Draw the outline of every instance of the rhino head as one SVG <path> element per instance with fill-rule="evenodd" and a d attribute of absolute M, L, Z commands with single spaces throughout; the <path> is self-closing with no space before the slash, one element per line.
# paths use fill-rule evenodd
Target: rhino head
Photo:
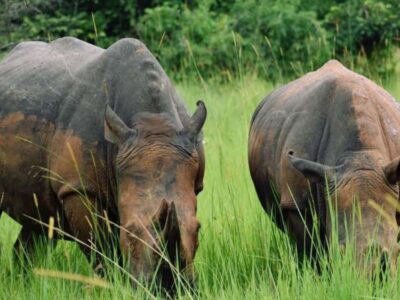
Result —
<path fill-rule="evenodd" d="M 181 128 L 165 114 L 139 113 L 132 122 L 132 126 L 128 127 L 110 107 L 106 108 L 105 121 L 105 139 L 117 146 L 116 165 L 116 175 L 118 190 L 118 204 L 120 223 L 120 247 L 124 256 L 128 261 L 130 272 L 134 277 L 149 282 L 156 278 L 163 288 L 170 289 L 174 287 L 174 275 L 177 265 L 187 282 L 193 282 L 194 274 L 192 265 L 198 245 L 198 235 L 200 224 L 196 216 L 197 204 L 196 196 L 203 189 L 204 156 L 201 138 L 201 131 L 206 118 L 206 109 L 204 103 L 199 100 L 197 109 L 186 127 Z"/>
<path fill-rule="evenodd" d="M 354 241 L 357 264 L 367 268 L 370 273 L 375 270 L 390 267 L 391 271 L 395 270 L 397 257 L 399 253 L 399 247 L 397 243 L 398 233 L 398 225 L 397 220 L 399 216 L 397 209 L 399 195 L 400 157 L 388 162 L 378 153 L 360 151 L 360 152 L 349 156 L 336 166 L 329 166 L 297 157 L 289 152 L 289 162 L 311 182 L 318 184 L 325 192 L 326 209 L 331 208 L 331 212 L 326 211 L 322 226 L 324 226 L 328 240 L 332 234 L 333 217 L 337 218 L 337 235 L 342 251 L 350 239 Z"/>

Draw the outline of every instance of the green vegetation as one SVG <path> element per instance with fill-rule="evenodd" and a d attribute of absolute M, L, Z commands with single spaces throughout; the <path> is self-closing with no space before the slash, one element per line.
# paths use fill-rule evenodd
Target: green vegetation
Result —
<path fill-rule="evenodd" d="M 61 36 L 70 35 L 106 47 L 121 37 L 137 37 L 144 41 L 174 78 L 179 79 L 185 76 L 201 74 L 202 78 L 217 77 L 223 80 L 230 79 L 244 71 L 254 73 L 269 80 L 278 81 L 297 76 L 320 66 L 329 58 L 338 58 L 362 72 L 385 78 L 392 75 L 394 70 L 393 52 L 400 39 L 400 2 L 396 0 L 322 0 L 318 1 L 282 0 L 204 0 L 196 1 L 170 0 L 166 1 L 154 0 L 131 1 L 125 0 L 100 1 L 96 0 L 53 1 L 38 0 L 3 0 L 4 5 L 0 5 L 0 52 L 23 40 L 40 40 L 49 41 Z M 197 68 L 192 68 L 195 61 Z"/>
<path fill-rule="evenodd" d="M 195 261 L 198 278 L 198 290 L 193 294 L 180 296 L 185 299 L 199 297 L 203 299 L 354 299 L 362 298 L 371 299 L 398 299 L 400 295 L 400 281 L 397 277 L 389 278 L 381 283 L 374 282 L 357 270 L 351 257 L 351 249 L 344 257 L 340 256 L 337 247 L 332 246 L 332 257 L 322 257 L 322 270 L 320 275 L 307 263 L 299 267 L 293 246 L 287 237 L 278 231 L 261 208 L 251 182 L 247 165 L 247 140 L 250 118 L 257 104 L 273 88 L 270 84 L 254 77 L 243 77 L 227 84 L 182 82 L 177 84 L 180 92 L 194 110 L 195 101 L 201 97 L 208 103 L 209 114 L 205 129 L 205 142 L 207 161 L 205 188 L 198 199 L 198 211 L 202 226 L 200 237 L 200 245 Z M 91 284 L 81 282 L 35 275 L 30 268 L 24 273 L 11 261 L 11 248 L 17 234 L 18 225 L 4 215 L 0 222 L 0 299 L 14 298 L 19 299 L 92 299 L 97 297 L 107 299 L 152 298 L 146 290 L 140 289 L 134 295 L 127 279 L 116 267 L 112 268 L 105 279 L 112 288 L 95 287 Z M 96 276 L 75 243 L 62 241 L 54 249 L 43 246 L 37 250 L 37 258 L 34 262 L 34 268 L 63 271 L 67 273 L 85 275 L 95 279 Z M 396 97 L 400 97 L 400 90 L 395 86 L 387 86 Z"/>

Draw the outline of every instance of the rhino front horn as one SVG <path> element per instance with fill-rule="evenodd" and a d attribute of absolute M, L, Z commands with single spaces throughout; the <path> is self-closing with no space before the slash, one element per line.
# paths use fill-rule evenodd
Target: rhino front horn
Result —
<path fill-rule="evenodd" d="M 153 217 L 153 222 L 157 227 L 165 241 L 169 240 L 172 236 L 177 234 L 180 236 L 179 224 L 178 217 L 175 204 L 174 202 L 168 203 L 164 198 L 161 202 L 157 211 Z"/>
<path fill-rule="evenodd" d="M 168 252 L 171 258 L 174 257 L 179 246 L 181 240 L 181 236 L 178 217 L 175 204 L 174 202 L 168 203 L 164 198 L 160 204 L 159 208 L 153 218 L 153 222 L 156 226 L 158 228 L 160 237 L 166 245 Z"/>

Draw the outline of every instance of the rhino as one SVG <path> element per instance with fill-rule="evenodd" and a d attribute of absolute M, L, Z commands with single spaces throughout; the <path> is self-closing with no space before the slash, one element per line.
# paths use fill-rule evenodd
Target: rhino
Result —
<path fill-rule="evenodd" d="M 167 288 L 172 287 L 176 263 L 189 282 L 194 280 L 193 262 L 198 245 L 199 220 L 196 216 L 197 203 L 196 196 L 203 188 L 205 162 L 201 131 L 207 116 L 205 104 L 199 101 L 195 112 L 191 117 L 166 74 L 156 59 L 141 41 L 132 38 L 120 39 L 106 50 L 71 37 L 64 37 L 48 43 L 32 41 L 20 43 L 0 62 L 0 189 L 1 193 L 0 214 L 4 212 L 23 226 L 14 247 L 31 254 L 37 239 L 71 239 L 79 241 L 82 250 L 89 258 L 93 253 L 92 249 L 114 248 L 126 258 L 130 275 L 149 282 L 155 275 L 160 285 Z M 95 267 L 104 266 L 101 252 L 97 251 L 93 262 Z M 51 237 L 48 228 L 50 222 L 55 230 Z"/>
<path fill-rule="evenodd" d="M 336 60 L 331 60 L 317 70 L 309 73 L 273 91 L 259 104 L 252 118 L 248 144 L 248 154 L 250 173 L 260 202 L 266 213 L 272 217 L 279 228 L 288 232 L 296 242 L 299 255 L 313 256 L 313 233 L 327 248 L 335 232 L 341 251 L 345 250 L 349 240 L 355 243 L 356 261 L 368 270 L 390 266 L 394 268 L 399 249 L 397 238 L 399 215 L 396 209 L 399 197 L 400 155 L 400 106 L 391 95 L 372 81 L 348 69 Z"/>

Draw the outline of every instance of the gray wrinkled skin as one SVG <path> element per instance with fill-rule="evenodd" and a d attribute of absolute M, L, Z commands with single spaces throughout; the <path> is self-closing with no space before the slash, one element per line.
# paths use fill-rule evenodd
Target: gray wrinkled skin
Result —
<path fill-rule="evenodd" d="M 161 240 L 167 244 L 171 257 L 180 252 L 180 265 L 192 280 L 191 266 L 197 246 L 198 221 L 196 217 L 196 194 L 201 191 L 204 169 L 204 157 L 200 131 L 206 116 L 205 105 L 200 101 L 197 111 L 191 118 L 173 86 L 158 62 L 142 42 L 134 39 L 122 39 L 105 50 L 73 38 L 65 37 L 49 43 L 37 42 L 24 42 L 15 47 L 0 63 L 0 192 L 4 194 L 0 212 L 5 212 L 21 224 L 23 228 L 15 247 L 31 248 L 33 238 L 47 231 L 38 222 L 48 223 L 51 216 L 56 220 L 56 226 L 87 244 L 114 246 L 106 233 L 104 239 L 96 239 L 92 229 L 97 226 L 103 233 L 109 231 L 106 223 L 92 214 L 105 216 L 123 228 L 112 228 L 120 238 L 121 250 L 130 261 L 130 270 L 134 276 L 151 280 L 160 256 L 139 243 L 140 238 L 161 249 Z M 128 234 L 127 230 L 139 233 L 139 240 Z M 82 250 L 89 256 L 88 247 L 82 246 Z"/>
<path fill-rule="evenodd" d="M 351 229 L 351 224 L 355 224 L 354 238 L 356 243 L 359 262 L 363 262 L 366 254 L 374 247 L 379 253 L 390 254 L 393 267 L 398 253 L 397 236 L 398 229 L 396 208 L 385 199 L 390 196 L 396 202 L 399 197 L 398 181 L 399 177 L 400 135 L 400 111 L 393 97 L 370 80 L 347 69 L 336 61 L 329 61 L 323 67 L 281 87 L 270 94 L 261 102 L 253 116 L 249 139 L 249 163 L 251 174 L 260 202 L 267 213 L 273 216 L 280 229 L 286 228 L 296 241 L 300 252 L 309 254 L 312 249 L 310 233 L 314 221 L 311 216 L 311 210 L 315 209 L 320 227 L 320 241 L 329 241 L 332 231 L 332 223 L 328 208 L 332 207 L 338 218 L 339 243 L 344 247 L 346 242 L 346 223 Z M 353 207 L 359 207 L 360 214 L 355 221 Z M 371 201 L 377 205 L 371 205 Z"/>

